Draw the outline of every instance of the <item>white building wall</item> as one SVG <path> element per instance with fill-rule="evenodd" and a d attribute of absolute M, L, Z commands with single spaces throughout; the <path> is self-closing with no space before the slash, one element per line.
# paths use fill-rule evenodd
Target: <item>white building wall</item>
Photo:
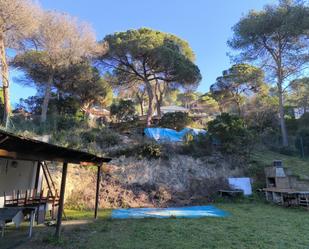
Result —
<path fill-rule="evenodd" d="M 0 207 L 3 207 L 4 197 L 4 191 L 8 195 L 12 195 L 13 191 L 16 191 L 20 190 L 24 192 L 28 189 L 34 189 L 37 167 L 37 162 L 25 161 L 18 160 L 4 159 L 0 158 Z"/>

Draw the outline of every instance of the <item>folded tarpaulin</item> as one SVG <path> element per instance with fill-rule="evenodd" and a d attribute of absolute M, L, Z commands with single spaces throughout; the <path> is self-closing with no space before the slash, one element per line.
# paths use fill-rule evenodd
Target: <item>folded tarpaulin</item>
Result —
<path fill-rule="evenodd" d="M 140 208 L 118 209 L 112 210 L 112 215 L 110 216 L 114 219 L 119 219 L 142 218 L 169 218 L 173 217 L 178 218 L 191 218 L 214 217 L 224 217 L 229 216 L 229 213 L 223 210 L 217 208 L 213 206 L 189 206 L 187 207 L 163 208 Z"/>
<path fill-rule="evenodd" d="M 149 138 L 153 139 L 157 141 L 177 142 L 182 142 L 186 134 L 191 134 L 194 136 L 201 134 L 207 134 L 206 130 L 201 129 L 185 128 L 179 132 L 175 130 L 167 128 L 145 128 L 144 131 L 145 135 Z"/>
<path fill-rule="evenodd" d="M 252 191 L 251 180 L 250 178 L 242 177 L 240 178 L 228 178 L 228 180 L 230 187 L 234 189 L 238 189 L 243 190 L 245 196 L 246 195 L 252 195 Z"/>

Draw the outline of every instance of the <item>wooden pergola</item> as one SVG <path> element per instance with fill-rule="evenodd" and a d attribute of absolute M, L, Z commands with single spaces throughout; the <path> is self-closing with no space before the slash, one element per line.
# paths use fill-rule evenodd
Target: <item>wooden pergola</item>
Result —
<path fill-rule="evenodd" d="M 100 179 L 102 165 L 111 161 L 111 158 L 101 157 L 88 153 L 58 146 L 32 139 L 27 138 L 3 131 L 0 131 L 0 158 L 38 162 L 48 161 L 59 162 L 63 163 L 62 172 L 58 211 L 57 216 L 57 220 L 55 236 L 60 238 L 62 218 L 64 203 L 64 198 L 67 174 L 67 168 L 69 163 L 74 164 L 79 164 L 83 166 L 97 166 L 96 196 L 95 203 L 94 218 L 97 219 L 99 201 Z"/>

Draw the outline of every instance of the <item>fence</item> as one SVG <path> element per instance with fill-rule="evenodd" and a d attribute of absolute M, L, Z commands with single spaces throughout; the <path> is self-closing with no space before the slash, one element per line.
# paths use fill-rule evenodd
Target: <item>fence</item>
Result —
<path fill-rule="evenodd" d="M 303 157 L 309 157 L 309 136 L 289 136 L 288 138 L 289 146 L 286 147 L 282 146 L 282 139 L 280 134 L 274 133 L 267 133 L 269 134 L 265 134 L 261 135 L 261 142 L 268 148 L 273 151 L 278 152 L 282 154 L 289 155 L 293 155 Z"/>

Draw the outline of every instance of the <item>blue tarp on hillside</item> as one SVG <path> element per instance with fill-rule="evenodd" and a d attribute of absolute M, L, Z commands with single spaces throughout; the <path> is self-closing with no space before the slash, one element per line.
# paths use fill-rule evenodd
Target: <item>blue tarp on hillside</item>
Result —
<path fill-rule="evenodd" d="M 191 218 L 214 217 L 224 217 L 229 216 L 229 213 L 223 210 L 217 208 L 213 206 L 187 206 L 189 207 L 171 208 L 138 208 L 120 209 L 116 209 L 112 211 L 111 217 L 114 219 L 121 219 L 144 218 L 173 218 L 171 217 L 180 218 Z"/>
<path fill-rule="evenodd" d="M 204 134 L 208 133 L 205 130 L 201 129 L 185 128 L 179 132 L 175 130 L 166 128 L 145 128 L 144 131 L 145 135 L 149 138 L 153 139 L 157 141 L 177 142 L 182 142 L 186 134 L 190 133 L 191 134 L 195 136 L 200 134 Z"/>

